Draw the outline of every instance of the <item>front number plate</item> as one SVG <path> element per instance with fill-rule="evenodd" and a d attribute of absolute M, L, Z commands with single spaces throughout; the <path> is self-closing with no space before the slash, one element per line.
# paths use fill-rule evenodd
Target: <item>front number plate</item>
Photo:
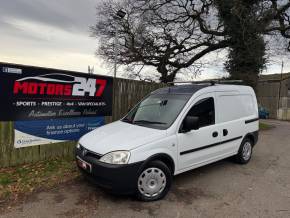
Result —
<path fill-rule="evenodd" d="M 92 169 L 92 165 L 81 159 L 82 158 L 77 157 L 77 163 L 79 167 L 90 173 L 91 173 Z"/>

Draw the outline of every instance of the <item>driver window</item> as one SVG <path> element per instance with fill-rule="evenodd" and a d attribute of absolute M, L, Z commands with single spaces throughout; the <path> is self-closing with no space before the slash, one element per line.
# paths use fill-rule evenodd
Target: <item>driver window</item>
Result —
<path fill-rule="evenodd" d="M 187 115 L 188 116 L 195 116 L 199 118 L 199 128 L 215 124 L 215 116 L 214 101 L 213 97 L 208 97 L 210 98 L 206 98 L 202 99 L 195 104 L 190 110 Z"/>

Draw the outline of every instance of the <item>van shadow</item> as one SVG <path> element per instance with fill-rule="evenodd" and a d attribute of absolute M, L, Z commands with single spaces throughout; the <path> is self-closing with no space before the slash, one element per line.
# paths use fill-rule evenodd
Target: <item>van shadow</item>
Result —
<path fill-rule="evenodd" d="M 109 205 L 117 211 L 128 209 L 134 212 L 139 213 L 139 212 L 146 213 L 150 217 L 158 216 L 161 207 L 168 207 L 179 205 L 191 205 L 200 200 L 218 200 L 219 196 L 195 184 L 197 179 L 202 179 L 212 173 L 216 173 L 220 171 L 224 171 L 230 168 L 235 168 L 235 164 L 232 163 L 231 159 L 225 159 L 181 174 L 174 177 L 171 189 L 166 197 L 162 200 L 151 202 L 140 202 L 133 196 L 113 194 L 95 186 L 95 185 L 83 179 L 79 180 L 79 188 L 80 195 L 77 204 L 81 204 L 88 209 L 104 208 L 104 205 Z"/>
<path fill-rule="evenodd" d="M 180 174 L 176 176 L 174 176 L 172 186 L 170 192 L 169 190 L 169 195 L 172 194 L 178 197 L 176 199 L 172 198 L 165 198 L 165 200 L 176 201 L 180 201 L 179 195 L 187 195 L 197 197 L 208 196 L 209 198 L 210 194 L 205 193 L 197 187 L 192 187 L 192 182 L 198 177 L 203 177 L 207 175 L 207 174 L 216 173 L 221 170 L 225 170 L 230 167 L 231 168 L 236 167 L 231 158 L 229 158 L 217 162 L 188 171 Z M 83 179 L 82 181 L 83 185 L 88 186 L 93 189 L 104 198 L 112 202 L 117 202 L 131 201 L 129 202 L 135 201 L 139 202 L 133 196 L 114 194 L 116 193 L 111 193 L 107 191 L 97 187 L 93 184 Z"/>
<path fill-rule="evenodd" d="M 174 178 L 175 182 L 181 182 L 179 181 L 186 182 L 189 178 L 192 182 L 192 178 L 198 176 L 202 176 L 206 174 L 211 174 L 209 173 L 220 171 L 218 170 L 223 170 L 226 168 L 231 167 L 231 168 L 235 166 L 236 165 L 232 159 L 233 158 L 226 158 L 228 159 L 221 160 L 204 166 L 193 169 L 177 175 Z"/>

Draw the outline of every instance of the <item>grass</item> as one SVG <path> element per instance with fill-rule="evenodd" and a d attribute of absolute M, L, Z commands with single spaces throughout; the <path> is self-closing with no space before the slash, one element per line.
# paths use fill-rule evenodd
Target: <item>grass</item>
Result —
<path fill-rule="evenodd" d="M 75 162 L 71 160 L 63 160 L 58 160 L 44 161 L 32 164 L 28 164 L 20 166 L 0 169 L 0 201 L 6 200 L 10 198 L 16 199 L 19 195 L 19 194 L 28 193 L 40 188 L 48 188 L 53 186 L 73 179 L 79 176 L 79 173 L 75 165 Z"/>
<path fill-rule="evenodd" d="M 260 122 L 259 125 L 259 129 L 262 130 L 268 130 L 273 128 L 276 126 L 268 124 Z"/>

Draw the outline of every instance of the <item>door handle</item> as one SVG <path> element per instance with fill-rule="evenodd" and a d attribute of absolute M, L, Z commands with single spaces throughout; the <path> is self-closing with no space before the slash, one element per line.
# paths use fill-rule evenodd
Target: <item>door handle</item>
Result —
<path fill-rule="evenodd" d="M 228 134 L 228 130 L 227 129 L 223 129 L 223 136 L 229 135 Z"/>
<path fill-rule="evenodd" d="M 218 135 L 218 131 L 217 133 L 216 131 L 212 133 L 212 135 L 213 137 L 217 137 Z"/>

